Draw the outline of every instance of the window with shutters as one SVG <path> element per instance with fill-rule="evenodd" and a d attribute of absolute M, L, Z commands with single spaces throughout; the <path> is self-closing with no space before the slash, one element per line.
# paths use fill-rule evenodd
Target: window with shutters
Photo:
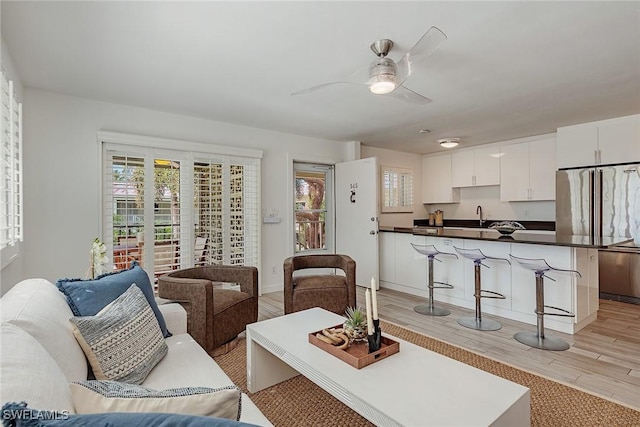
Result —
<path fill-rule="evenodd" d="M 253 159 L 243 159 L 237 158 L 224 162 L 199 158 L 194 165 L 195 224 L 196 248 L 197 248 L 195 264 L 257 265 L 258 227 L 258 170 Z"/>
<path fill-rule="evenodd" d="M 107 247 L 113 256 L 113 269 L 117 270 L 128 267 L 133 260 L 138 261 L 147 272 L 155 278 L 170 271 L 204 264 L 258 265 L 258 217 L 259 159 L 149 147 L 105 143 L 103 144 L 104 190 L 103 228 Z"/>
<path fill-rule="evenodd" d="M 2 260 L 2 267 L 6 266 L 18 253 L 17 243 L 23 241 L 23 183 L 22 160 L 22 104 L 17 102 L 13 82 L 8 80 L 3 70 L 1 86 L 1 127 L 0 132 L 2 136 L 0 155 L 0 256 Z"/>
<path fill-rule="evenodd" d="M 381 189 L 382 193 L 381 202 L 381 212 L 386 213 L 394 213 L 413 212 L 413 170 L 384 166 L 382 166 L 381 181 Z"/>

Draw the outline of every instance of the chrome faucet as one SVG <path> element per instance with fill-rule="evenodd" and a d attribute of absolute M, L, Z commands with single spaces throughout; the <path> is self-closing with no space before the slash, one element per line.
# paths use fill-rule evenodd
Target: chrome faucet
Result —
<path fill-rule="evenodd" d="M 479 223 L 480 227 L 482 227 L 484 222 L 482 215 L 482 207 L 479 205 L 478 205 L 476 210 L 476 214 L 479 214 Z"/>

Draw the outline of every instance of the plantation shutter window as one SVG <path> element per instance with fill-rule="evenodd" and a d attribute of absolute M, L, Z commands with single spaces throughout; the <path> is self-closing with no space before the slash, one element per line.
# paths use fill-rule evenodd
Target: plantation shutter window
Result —
<path fill-rule="evenodd" d="M 112 254 L 113 270 L 127 268 L 134 259 L 154 278 L 174 270 L 206 264 L 221 264 L 258 266 L 259 230 L 258 215 L 259 159 L 141 146 L 103 142 L 103 183 L 104 205 L 103 230 L 108 252 Z"/>
<path fill-rule="evenodd" d="M 199 158 L 194 164 L 194 187 L 195 235 L 205 247 L 203 251 L 197 243 L 196 264 L 258 265 L 258 179 L 259 167 L 253 159 L 213 159 Z"/>
<path fill-rule="evenodd" d="M 16 95 L 13 82 L 7 79 L 6 75 L 3 71 L 2 76 L 0 101 L 1 105 L 1 131 L 2 135 L 0 157 L 0 248 L 2 252 L 3 268 L 17 253 L 17 243 L 23 241 L 23 182 L 22 159 L 22 104 L 17 102 Z"/>
<path fill-rule="evenodd" d="M 381 212 L 387 213 L 398 212 L 413 212 L 413 170 L 384 166 L 382 166 L 381 181 L 381 188 L 382 192 L 381 203 Z"/>

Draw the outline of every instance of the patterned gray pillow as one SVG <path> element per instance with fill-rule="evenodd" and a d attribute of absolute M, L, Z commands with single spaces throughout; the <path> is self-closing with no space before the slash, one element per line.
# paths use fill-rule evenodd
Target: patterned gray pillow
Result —
<path fill-rule="evenodd" d="M 128 290 L 94 316 L 76 317 L 70 319 L 74 334 L 88 359 L 96 378 L 100 380 L 113 380 L 137 384 L 141 384 L 150 372 L 167 353 L 168 349 L 154 313 L 141 290 L 134 283 Z"/>
<path fill-rule="evenodd" d="M 137 385 L 113 381 L 90 381 L 71 382 L 70 388 L 74 406 L 77 413 L 116 412 L 142 412 L 175 413 L 224 418 L 238 421 L 241 414 L 241 392 L 239 388 L 232 385 L 220 388 L 192 387 L 177 388 L 159 391 Z"/>

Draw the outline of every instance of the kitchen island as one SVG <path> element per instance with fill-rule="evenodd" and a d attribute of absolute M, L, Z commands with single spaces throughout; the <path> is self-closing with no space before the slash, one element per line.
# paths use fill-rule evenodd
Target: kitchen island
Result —
<path fill-rule="evenodd" d="M 517 231 L 509 236 L 504 236 L 494 230 L 438 227 L 380 227 L 380 286 L 427 298 L 428 263 L 426 257 L 416 252 L 409 243 L 434 245 L 439 251 L 456 254 L 455 248 L 478 248 L 486 255 L 509 260 L 509 254 L 523 258 L 546 259 L 553 267 L 579 271 L 581 276 L 551 271 L 545 281 L 545 304 L 571 311 L 576 317 L 545 316 L 545 328 L 572 334 L 576 333 L 597 317 L 599 291 L 598 282 L 598 249 L 606 247 L 628 240 L 628 238 L 604 238 L 594 241 L 584 236 L 559 235 L 532 231 Z M 483 312 L 536 325 L 535 304 L 535 278 L 533 272 L 507 262 L 487 260 L 482 271 L 482 288 L 503 294 L 505 299 L 483 299 Z M 463 257 L 442 256 L 439 262 L 434 263 L 434 280 L 451 284 L 454 289 L 435 289 L 434 300 L 471 309 L 475 307 L 474 289 L 475 281 L 473 262 Z"/>

